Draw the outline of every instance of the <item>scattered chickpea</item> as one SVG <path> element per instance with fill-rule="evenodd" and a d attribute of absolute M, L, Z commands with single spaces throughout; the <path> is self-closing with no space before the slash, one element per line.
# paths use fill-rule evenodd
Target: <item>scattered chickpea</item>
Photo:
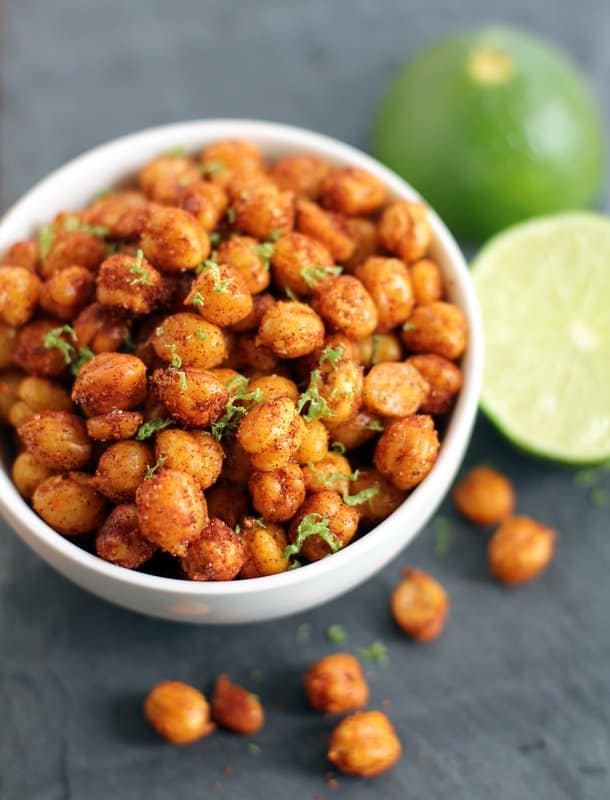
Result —
<path fill-rule="evenodd" d="M 455 487 L 453 493 L 453 501 L 460 514 L 475 524 L 484 526 L 501 523 L 513 513 L 515 505 L 515 493 L 509 480 L 498 471 L 489 467 L 480 466 L 472 469 L 466 475 Z"/>
<path fill-rule="evenodd" d="M 506 519 L 490 539 L 488 549 L 488 557 L 491 574 L 497 581 L 509 585 L 519 584 L 534 579 L 548 566 L 553 557 L 556 537 L 555 531 L 540 523 L 526 516 L 517 516 Z"/>
<path fill-rule="evenodd" d="M 360 664 L 356 658 L 351 655 L 343 653 L 337 653 L 326 657 L 315 663 L 308 669 L 304 679 L 307 696 L 312 707 L 318 711 L 335 714 L 354 710 L 365 706 L 369 697 L 369 691 Z"/>
<path fill-rule="evenodd" d="M 366 711 L 353 714 L 340 721 L 331 734 L 328 751 L 328 759 L 344 774 L 372 777 L 392 768 L 401 756 L 402 748 L 392 725 L 384 713 L 377 711 Z"/>
<path fill-rule="evenodd" d="M 241 735 L 251 735 L 261 730 L 264 724 L 264 710 L 257 697 L 242 687 L 231 682 L 226 674 L 222 674 L 216 681 L 211 699 L 212 715 L 215 721 L 221 726 Z"/>
<path fill-rule="evenodd" d="M 210 719 L 210 708 L 205 696 L 198 690 L 184 683 L 176 681 L 163 681 L 154 687 L 145 700 L 144 711 L 147 720 L 157 733 L 171 743 L 177 745 L 189 744 L 208 735 L 214 730 L 215 726 Z"/>
<path fill-rule="evenodd" d="M 442 586 L 428 574 L 420 570 L 412 569 L 406 569 L 403 574 L 403 578 L 392 594 L 391 601 L 391 611 L 396 624 L 411 637 L 424 643 L 439 636 L 443 629 L 449 612 L 449 598 Z"/>

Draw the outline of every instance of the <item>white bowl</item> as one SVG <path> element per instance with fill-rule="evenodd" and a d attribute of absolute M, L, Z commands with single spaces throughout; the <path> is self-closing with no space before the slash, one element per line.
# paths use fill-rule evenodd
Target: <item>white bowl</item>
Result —
<path fill-rule="evenodd" d="M 79 586 L 111 602 L 148 615 L 181 622 L 220 624 L 261 621 L 296 613 L 325 602 L 354 587 L 381 569 L 416 536 L 440 504 L 455 476 L 467 446 L 476 413 L 482 370 L 482 328 L 474 290 L 461 252 L 442 221 L 433 213 L 430 215 L 434 238 L 431 253 L 443 269 L 449 298 L 463 309 L 469 326 L 469 344 L 463 360 L 464 384 L 445 434 L 437 461 L 429 475 L 393 514 L 360 539 L 327 559 L 282 574 L 244 581 L 200 583 L 154 576 L 124 569 L 97 558 L 54 531 L 39 518 L 18 494 L 5 468 L 0 469 L 0 511 L 22 540 L 51 566 Z M 232 119 L 178 123 L 131 134 L 94 149 L 68 163 L 37 184 L 0 221 L 0 253 L 16 240 L 31 236 L 60 210 L 77 209 L 89 202 L 97 192 L 125 180 L 150 159 L 178 145 L 193 152 L 220 138 L 245 138 L 257 144 L 268 158 L 301 152 L 315 153 L 334 163 L 356 165 L 378 176 L 394 198 L 417 199 L 417 193 L 396 175 L 362 152 L 331 138 L 299 128 L 272 123 Z"/>

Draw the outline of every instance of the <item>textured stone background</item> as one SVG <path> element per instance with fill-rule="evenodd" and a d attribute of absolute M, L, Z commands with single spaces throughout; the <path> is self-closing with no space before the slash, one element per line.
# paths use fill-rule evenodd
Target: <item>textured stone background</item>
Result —
<path fill-rule="evenodd" d="M 570 471 L 534 462 L 514 452 L 483 422 L 479 421 L 468 461 L 491 459 L 516 481 L 520 509 L 556 526 L 561 535 L 557 561 L 541 581 L 512 593 L 495 585 L 486 577 L 484 537 L 451 517 L 455 535 L 449 556 L 434 555 L 435 535 L 431 528 L 385 572 L 331 605 L 299 617 L 259 626 L 216 629 L 176 626 L 135 616 L 82 593 L 47 568 L 3 526 L 0 531 L 0 794 L 1 800 L 152 800 L 204 798 L 425 798 L 429 800 L 600 800 L 610 795 L 609 514 L 588 504 L 586 491 L 574 487 Z M 248 116 L 301 124 L 365 147 L 368 126 L 378 93 L 395 66 L 422 44 L 458 26 L 500 21 L 528 26 L 562 44 L 588 73 L 608 116 L 610 8 L 606 0 L 513 0 L 510 4 L 485 0 L 265 0 L 83 1 L 5 0 L 2 147 L 3 208 L 62 161 L 108 138 L 157 123 L 206 116 Z M 383 639 L 390 651 L 389 664 L 369 666 L 373 705 L 391 699 L 389 713 L 402 737 L 406 752 L 398 768 L 373 783 L 341 779 L 336 790 L 325 785 L 324 741 L 331 724 L 307 710 L 299 685 L 305 665 L 331 650 L 324 633 L 331 622 L 346 626 L 351 650 Z M 245 740 L 222 733 L 187 749 L 171 749 L 148 731 L 140 712 L 142 696 L 153 683 L 169 676 L 206 687 L 221 669 L 252 685 L 268 706 L 268 724 L 260 738 L 261 756 L 252 756 Z M 407 562 L 431 570 L 449 588 L 454 610 L 445 636 L 427 648 L 409 645 L 392 627 L 386 610 L 389 590 Z M 249 674 L 262 669 L 262 683 L 253 685 Z M 311 626 L 308 640 L 297 635 L 304 622 Z"/>

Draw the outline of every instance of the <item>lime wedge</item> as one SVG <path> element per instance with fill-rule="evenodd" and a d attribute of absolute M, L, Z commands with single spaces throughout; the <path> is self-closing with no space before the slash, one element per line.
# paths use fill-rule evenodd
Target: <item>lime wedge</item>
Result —
<path fill-rule="evenodd" d="M 472 265 L 473 275 L 481 306 L 485 333 L 485 366 L 481 404 L 483 409 L 504 434 L 518 446 L 530 452 L 553 460 L 572 463 L 595 463 L 610 458 L 610 218 L 592 213 L 568 213 L 538 219 L 512 228 L 492 239 L 478 255 Z"/>

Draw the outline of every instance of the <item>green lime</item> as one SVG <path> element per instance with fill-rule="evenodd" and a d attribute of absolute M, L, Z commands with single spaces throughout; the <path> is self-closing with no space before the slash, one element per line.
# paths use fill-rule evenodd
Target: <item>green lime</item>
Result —
<path fill-rule="evenodd" d="M 508 438 L 525 450 L 554 460 L 575 463 L 594 463 L 610 458 L 610 218 L 592 212 L 562 214 L 531 221 L 514 227 L 492 239 L 474 260 L 472 271 L 482 310 L 485 339 L 485 365 L 481 403 L 484 410 Z"/>
<path fill-rule="evenodd" d="M 539 39 L 516 30 L 496 27 L 472 32 L 464 32 L 430 46 L 404 65 L 390 84 L 377 113 L 373 131 L 373 149 L 376 156 L 414 185 L 457 234 L 477 241 L 528 217 L 586 207 L 597 195 L 603 168 L 603 135 L 600 116 L 577 69 L 564 56 Z"/>

